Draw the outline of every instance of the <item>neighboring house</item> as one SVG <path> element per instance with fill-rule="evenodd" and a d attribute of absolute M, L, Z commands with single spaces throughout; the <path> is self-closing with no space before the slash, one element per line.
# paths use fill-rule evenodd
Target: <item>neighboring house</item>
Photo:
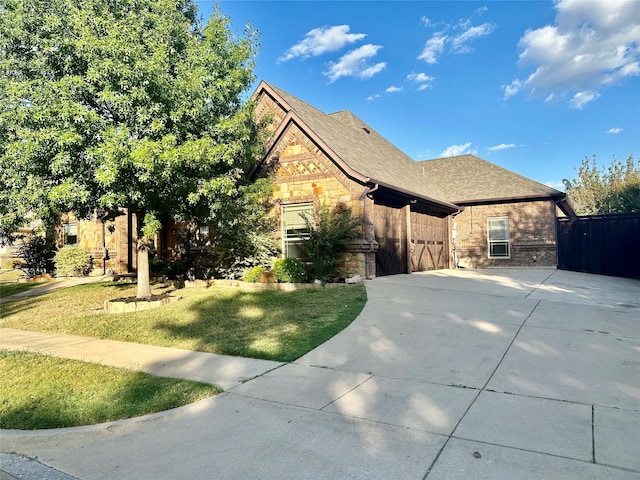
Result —
<path fill-rule="evenodd" d="M 96 213 L 90 219 L 78 219 L 72 212 L 62 215 L 60 223 L 55 229 L 55 245 L 60 248 L 67 245 L 79 245 L 87 251 L 93 259 L 94 267 L 105 271 L 110 270 L 115 273 L 125 273 L 135 270 L 135 229 L 131 226 L 135 224 L 135 218 L 126 214 L 111 218 L 100 217 Z"/>
<path fill-rule="evenodd" d="M 352 245 L 345 259 L 345 274 L 358 273 L 365 277 L 453 267 L 556 265 L 556 217 L 561 214 L 575 216 L 564 193 L 533 181 L 471 155 L 417 162 L 402 152 L 349 111 L 326 114 L 263 80 L 256 90 L 257 116 L 271 118 L 273 134 L 258 172 L 275 172 L 277 211 L 283 256 L 296 256 L 296 244 L 305 225 L 299 214 L 312 212 L 320 201 L 332 206 L 342 202 L 363 220 L 361 238 Z"/>

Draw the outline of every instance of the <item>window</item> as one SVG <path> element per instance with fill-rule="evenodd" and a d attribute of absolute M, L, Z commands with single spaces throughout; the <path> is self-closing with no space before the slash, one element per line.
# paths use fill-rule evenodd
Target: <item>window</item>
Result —
<path fill-rule="evenodd" d="M 74 245 L 78 243 L 78 226 L 77 222 L 72 224 L 64 224 L 64 245 Z"/>
<path fill-rule="evenodd" d="M 301 241 L 309 236 L 310 230 L 304 218 L 311 220 L 313 217 L 313 203 L 305 203 L 307 204 L 284 205 L 282 208 L 282 223 L 283 253 L 286 258 L 300 258 L 303 256 L 300 248 Z"/>
<path fill-rule="evenodd" d="M 488 243 L 489 247 L 489 258 L 510 258 L 509 224 L 509 219 L 506 215 L 499 217 L 491 217 L 487 218 Z"/>

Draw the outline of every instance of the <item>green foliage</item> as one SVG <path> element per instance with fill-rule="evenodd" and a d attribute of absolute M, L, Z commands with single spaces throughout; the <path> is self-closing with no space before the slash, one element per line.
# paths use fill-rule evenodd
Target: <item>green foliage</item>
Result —
<path fill-rule="evenodd" d="M 0 368 L 5 376 L 16 380 L 0 382 L 0 397 L 4 400 L 0 405 L 0 417 L 2 421 L 2 428 L 28 430 L 67 427 L 93 424 L 138 416 L 174 408 L 220 393 L 220 389 L 212 385 L 180 379 L 170 379 L 113 367 L 59 358 L 32 352 L 20 352 L 0 351 Z"/>
<path fill-rule="evenodd" d="M 303 283 L 307 281 L 308 275 L 304 263 L 297 259 L 293 258 L 282 258 L 276 260 L 273 264 L 272 270 L 273 270 L 276 280 L 287 283 Z"/>
<path fill-rule="evenodd" d="M 50 242 L 43 237 L 35 235 L 28 238 L 18 249 L 18 254 L 24 262 L 23 270 L 30 276 L 34 276 L 40 274 L 53 272 L 55 268 L 54 258 L 56 251 L 56 247 Z"/>
<path fill-rule="evenodd" d="M 67 245 L 58 250 L 54 258 L 57 276 L 84 276 L 90 273 L 92 266 L 92 257 L 82 248 L 75 245 Z"/>
<path fill-rule="evenodd" d="M 21 269 L 25 267 L 25 263 L 22 259 L 16 258 L 12 258 L 7 261 L 7 268 L 12 269 Z"/>
<path fill-rule="evenodd" d="M 318 346 L 343 329 L 358 316 L 366 302 L 366 290 L 363 284 L 336 288 L 301 289 L 293 291 L 267 291 L 247 292 L 236 287 L 217 285 L 205 289 L 193 288 L 179 291 L 182 300 L 161 308 L 114 315 L 102 312 L 104 300 L 118 296 L 123 297 L 135 294 L 136 286 L 99 282 L 59 290 L 38 298 L 35 303 L 31 298 L 2 304 L 1 327 L 43 332 L 53 332 L 192 350 L 220 354 L 267 359 L 282 362 L 291 362 Z M 68 312 L 73 305 L 73 316 Z M 13 381 L 0 384 L 14 385 Z M 17 380 L 21 376 L 9 376 Z"/>
<path fill-rule="evenodd" d="M 340 204 L 332 209 L 323 204 L 318 207 L 312 220 L 304 217 L 310 232 L 300 245 L 305 256 L 313 265 L 313 278 L 326 282 L 339 275 L 337 267 L 339 263 L 338 255 L 344 251 L 351 240 L 355 238 L 356 230 L 359 225 L 358 219 L 353 217 L 351 209 Z"/>
<path fill-rule="evenodd" d="M 634 159 L 631 154 L 624 163 L 613 158 L 610 166 L 601 169 L 597 168 L 595 155 L 591 160 L 585 158 L 578 170 L 578 179 L 573 181 L 573 187 L 568 190 L 568 195 L 574 204 L 579 215 L 589 215 L 619 213 L 629 213 L 640 212 L 640 159 Z"/>
<path fill-rule="evenodd" d="M 196 234 L 197 226 L 193 225 L 179 232 L 178 237 L 181 257 L 193 271 L 197 278 L 220 278 L 235 279 L 240 278 L 247 269 L 257 265 L 269 267 L 278 250 L 278 244 L 273 234 L 274 227 L 272 219 L 269 215 L 273 185 L 268 179 L 259 179 L 253 182 L 244 182 L 239 188 L 238 194 L 229 200 L 224 209 L 218 212 L 215 222 L 208 222 L 208 234 L 203 236 Z"/>
<path fill-rule="evenodd" d="M 243 276 L 241 278 L 242 281 L 246 282 L 257 283 L 260 278 L 261 274 L 268 270 L 263 266 L 259 265 L 247 269 Z"/>
<path fill-rule="evenodd" d="M 229 20 L 217 8 L 203 27 L 193 0 L 3 0 L 0 12 L 0 184 L 9 187 L 0 189 L 0 237 L 7 237 L 23 223 L 29 212 L 51 225 L 60 212 L 73 211 L 82 218 L 97 207 L 113 210 L 124 206 L 137 215 L 139 232 L 149 238 L 158 230 L 160 220 L 208 219 L 224 228 L 233 221 L 225 208 L 242 197 L 242 182 L 257 160 L 262 144 L 261 127 L 255 123 L 252 102 L 243 100 L 253 81 L 254 59 L 258 48 L 257 33 L 247 28 L 241 37 L 232 33 Z"/>

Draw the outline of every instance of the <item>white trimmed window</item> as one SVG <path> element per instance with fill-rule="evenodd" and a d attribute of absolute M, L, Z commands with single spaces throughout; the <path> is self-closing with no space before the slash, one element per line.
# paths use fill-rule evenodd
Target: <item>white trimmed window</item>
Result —
<path fill-rule="evenodd" d="M 64 224 L 64 245 L 74 245 L 78 243 L 78 223 L 72 223 L 70 224 Z"/>
<path fill-rule="evenodd" d="M 487 220 L 488 243 L 489 251 L 489 258 L 510 258 L 509 220 L 509 216 L 500 216 L 498 217 L 488 217 Z"/>
<path fill-rule="evenodd" d="M 310 230 L 305 219 L 313 220 L 313 203 L 282 205 L 282 225 L 283 255 L 287 258 L 300 258 L 303 256 L 300 248 L 301 241 L 309 236 Z"/>

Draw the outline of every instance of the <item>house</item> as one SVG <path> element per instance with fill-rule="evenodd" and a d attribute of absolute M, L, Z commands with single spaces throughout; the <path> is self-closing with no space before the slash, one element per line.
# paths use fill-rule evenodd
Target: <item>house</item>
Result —
<path fill-rule="evenodd" d="M 556 265 L 556 217 L 575 215 L 564 193 L 533 181 L 472 155 L 421 161 L 414 161 L 350 111 L 327 114 L 263 80 L 253 94 L 257 118 L 269 120 L 270 137 L 261 160 L 252 174 L 254 178 L 270 175 L 276 184 L 274 216 L 279 226 L 277 233 L 284 257 L 296 257 L 306 228 L 304 216 L 311 214 L 321 205 L 349 207 L 363 226 L 343 256 L 341 268 L 345 276 L 359 275 L 367 279 L 377 276 L 456 267 Z M 128 214 L 112 218 L 77 219 L 69 213 L 57 230 L 58 244 L 79 244 L 92 253 L 98 265 L 118 273 L 136 271 L 134 217 Z M 156 247 L 162 256 L 170 256 L 175 248 L 178 226 L 172 223 L 163 229 L 156 240 Z"/>
<path fill-rule="evenodd" d="M 296 246 L 305 227 L 300 214 L 312 212 L 321 202 L 333 206 L 339 203 L 351 208 L 364 224 L 359 238 L 353 243 L 344 258 L 344 275 L 357 274 L 367 277 L 454 267 L 556 265 L 556 216 L 575 215 L 564 193 L 533 181 L 471 155 L 417 162 L 406 155 L 348 110 L 327 114 L 263 80 L 254 93 L 257 117 L 271 119 L 272 136 L 257 172 L 275 172 L 277 207 L 275 213 L 280 227 L 279 234 L 284 256 L 296 256 Z"/>

